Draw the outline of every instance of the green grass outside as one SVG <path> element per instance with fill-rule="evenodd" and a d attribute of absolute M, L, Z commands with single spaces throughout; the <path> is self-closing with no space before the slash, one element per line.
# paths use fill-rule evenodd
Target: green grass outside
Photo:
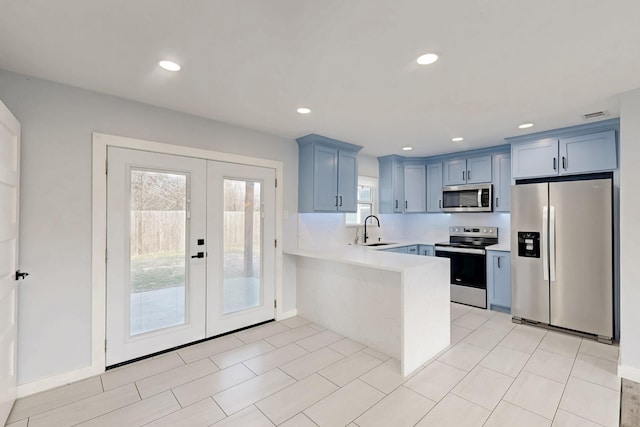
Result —
<path fill-rule="evenodd" d="M 167 288 L 184 285 L 185 281 L 185 257 L 184 253 L 178 252 L 172 253 L 160 253 L 148 255 L 136 256 L 132 257 L 131 262 L 131 288 L 134 293 Z"/>

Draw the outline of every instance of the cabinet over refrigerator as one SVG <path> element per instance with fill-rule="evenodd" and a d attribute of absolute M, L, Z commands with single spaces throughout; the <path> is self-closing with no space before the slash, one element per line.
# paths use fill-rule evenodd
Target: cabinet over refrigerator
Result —
<path fill-rule="evenodd" d="M 512 312 L 515 321 L 530 321 L 597 336 L 598 340 L 610 343 L 614 335 L 613 326 L 613 267 L 612 180 L 609 178 L 554 182 L 540 182 L 514 185 L 511 190 Z"/>

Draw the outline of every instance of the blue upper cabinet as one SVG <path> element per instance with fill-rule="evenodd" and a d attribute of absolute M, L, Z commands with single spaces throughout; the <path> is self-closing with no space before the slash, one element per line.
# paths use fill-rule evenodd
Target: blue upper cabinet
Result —
<path fill-rule="evenodd" d="M 424 164 L 404 164 L 404 179 L 405 213 L 422 213 L 426 212 L 426 199 L 427 195 L 426 186 L 426 168 Z"/>
<path fill-rule="evenodd" d="M 558 175 L 558 143 L 557 139 L 542 139 L 512 146 L 512 169 L 514 178 L 529 178 Z"/>
<path fill-rule="evenodd" d="M 427 164 L 427 212 L 432 213 L 438 213 L 442 211 L 442 197 L 443 175 L 443 163 L 433 163 L 431 164 Z"/>
<path fill-rule="evenodd" d="M 444 162 L 444 186 L 478 183 L 487 183 L 492 181 L 492 170 L 491 155 L 484 156 L 478 156 L 465 159 L 455 159 Z"/>
<path fill-rule="evenodd" d="M 357 153 L 362 147 L 335 140 L 318 135 L 311 134 L 297 139 L 299 147 L 299 179 L 298 186 L 299 212 L 355 212 L 357 208 L 357 184 L 358 178 Z"/>
<path fill-rule="evenodd" d="M 493 156 L 493 192 L 494 202 L 493 200 L 494 211 L 499 212 L 510 212 L 510 198 L 511 176 L 511 159 L 510 154 L 505 153 L 503 154 L 498 154 Z"/>
<path fill-rule="evenodd" d="M 448 186 L 453 185 L 457 185 L 466 184 L 466 159 L 456 159 L 444 162 L 444 185 Z"/>
<path fill-rule="evenodd" d="M 617 157 L 615 131 L 611 130 L 582 136 L 563 138 L 559 140 L 559 147 L 560 157 L 559 161 L 561 174 L 575 174 L 589 172 L 612 170 L 617 168 Z"/>
<path fill-rule="evenodd" d="M 404 158 L 396 155 L 391 155 L 378 158 L 379 166 L 379 212 L 383 214 L 398 213 L 404 212 L 405 201 L 404 196 L 404 171 L 403 162 Z"/>
<path fill-rule="evenodd" d="M 530 178 L 577 174 L 615 170 L 618 166 L 617 135 L 619 128 L 619 119 L 612 119 L 595 123 L 506 139 L 511 143 L 512 163 L 512 175 L 514 179 Z"/>

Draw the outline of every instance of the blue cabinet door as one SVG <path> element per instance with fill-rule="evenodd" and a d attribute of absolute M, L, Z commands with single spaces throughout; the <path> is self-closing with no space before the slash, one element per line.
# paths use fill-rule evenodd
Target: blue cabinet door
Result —
<path fill-rule="evenodd" d="M 498 154 L 493 156 L 493 173 L 494 177 L 493 184 L 494 210 L 496 212 L 509 212 L 510 210 L 511 169 L 511 159 L 510 155 L 505 153 L 506 154 Z"/>
<path fill-rule="evenodd" d="M 408 252 L 408 248 L 407 246 L 403 246 L 401 247 L 386 249 L 382 250 L 386 252 L 402 253 L 407 254 Z"/>
<path fill-rule="evenodd" d="M 405 201 L 404 188 L 404 169 L 403 164 L 399 161 L 393 161 L 393 196 L 392 200 L 394 213 L 400 213 L 404 212 Z"/>
<path fill-rule="evenodd" d="M 404 211 L 407 213 L 424 213 L 426 210 L 426 170 L 425 165 L 404 165 L 404 196 L 405 202 Z"/>
<path fill-rule="evenodd" d="M 379 170 L 379 210 L 380 214 L 400 213 L 404 212 L 404 178 L 403 157 L 392 155 L 378 158 Z"/>
<path fill-rule="evenodd" d="M 443 180 L 445 186 L 466 184 L 466 159 L 457 159 L 444 162 L 444 171 Z"/>
<path fill-rule="evenodd" d="M 357 196 L 358 178 L 357 153 L 344 150 L 339 150 L 338 155 L 338 185 L 337 189 L 338 201 L 338 211 L 343 212 L 357 212 Z"/>
<path fill-rule="evenodd" d="M 433 256 L 434 254 L 434 250 L 433 245 L 419 245 L 418 249 L 419 253 L 419 255 L 426 256 Z"/>
<path fill-rule="evenodd" d="M 467 158 L 466 163 L 467 167 L 466 180 L 467 184 L 480 183 L 490 183 L 492 180 L 492 164 L 491 155 L 482 156 Z"/>
<path fill-rule="evenodd" d="M 560 160 L 560 174 L 572 174 L 613 170 L 617 168 L 617 156 L 615 130 L 561 139 L 559 140 Z"/>
<path fill-rule="evenodd" d="M 504 311 L 510 312 L 511 302 L 510 252 L 487 251 L 487 270 L 488 274 L 487 281 L 488 300 L 489 308 Z"/>
<path fill-rule="evenodd" d="M 441 212 L 442 204 L 443 168 L 441 163 L 427 164 L 427 212 L 432 213 L 436 213 Z"/>
<path fill-rule="evenodd" d="M 528 142 L 513 144 L 511 151 L 512 173 L 513 178 L 530 178 L 557 175 L 559 171 L 558 152 L 558 140 L 550 138 Z"/>
<path fill-rule="evenodd" d="M 338 196 L 337 192 L 338 184 L 338 149 L 320 145 L 314 145 L 314 180 L 313 184 L 314 200 L 314 211 L 336 211 L 338 206 Z"/>

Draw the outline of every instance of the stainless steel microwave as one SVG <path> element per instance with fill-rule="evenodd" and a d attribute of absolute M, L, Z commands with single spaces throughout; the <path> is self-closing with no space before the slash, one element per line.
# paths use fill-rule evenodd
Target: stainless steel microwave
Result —
<path fill-rule="evenodd" d="M 470 184 L 472 185 L 449 186 L 443 187 L 442 202 L 442 212 L 492 212 L 492 184 Z"/>

